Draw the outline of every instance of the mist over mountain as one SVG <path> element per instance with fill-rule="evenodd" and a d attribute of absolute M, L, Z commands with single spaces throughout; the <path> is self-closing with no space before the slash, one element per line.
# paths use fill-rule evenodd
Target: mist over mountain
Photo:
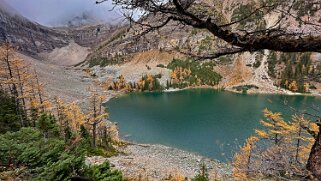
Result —
<path fill-rule="evenodd" d="M 110 1 L 97 5 L 94 0 L 67 0 L 69 1 L 61 0 L 30 0 L 26 1 L 16 0 L 2 0 L 0 3 L 0 7 L 4 8 L 9 12 L 18 12 L 23 16 L 42 25 L 54 27 L 53 26 L 79 25 L 90 23 L 90 24 L 97 23 L 106 23 L 115 24 L 123 20 L 122 15 L 118 7 L 113 9 L 112 1 Z"/>
<path fill-rule="evenodd" d="M 73 17 L 66 17 L 64 18 L 51 23 L 51 26 L 59 26 L 57 27 L 64 26 L 72 27 L 75 26 L 91 25 L 96 24 L 103 24 L 107 23 L 108 24 L 116 23 L 119 21 L 111 21 L 111 22 L 106 19 L 104 19 L 97 17 L 93 12 L 85 11 L 87 12 L 82 12 L 82 13 Z"/>

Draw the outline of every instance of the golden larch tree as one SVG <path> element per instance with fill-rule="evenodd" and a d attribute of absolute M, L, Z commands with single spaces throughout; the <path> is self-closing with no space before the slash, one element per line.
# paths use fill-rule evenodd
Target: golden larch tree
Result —
<path fill-rule="evenodd" d="M 259 140 L 259 138 L 255 136 L 250 136 L 246 141 L 243 147 L 241 147 L 240 151 L 234 155 L 233 162 L 232 161 L 233 167 L 233 176 L 238 180 L 248 180 L 251 169 L 251 165 L 253 154 L 253 149 L 255 149 L 256 145 L 256 144 Z"/>

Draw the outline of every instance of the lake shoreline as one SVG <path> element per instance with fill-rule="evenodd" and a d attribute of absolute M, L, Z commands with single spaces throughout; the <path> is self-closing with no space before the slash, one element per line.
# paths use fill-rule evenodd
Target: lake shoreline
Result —
<path fill-rule="evenodd" d="M 260 89 L 250 89 L 245 93 L 241 92 L 243 91 L 238 91 L 232 88 L 221 88 L 213 86 L 209 86 L 205 85 L 206 86 L 194 86 L 182 88 L 169 89 L 168 91 L 167 89 L 160 91 L 145 91 L 146 93 L 151 92 L 157 92 L 166 93 L 177 92 L 186 90 L 199 89 L 211 89 L 219 91 L 225 91 L 237 94 L 259 95 L 278 95 L 297 96 L 314 96 L 321 97 L 321 94 L 316 92 L 304 93 L 293 92 L 285 89 L 279 89 L 271 91 L 264 91 Z M 126 94 L 135 93 L 143 93 L 139 91 L 128 92 L 122 91 L 113 91 L 112 95 L 108 95 L 104 102 L 103 101 L 104 104 L 108 102 L 111 99 L 126 95 Z"/>
<path fill-rule="evenodd" d="M 185 159 L 184 155 L 188 154 L 191 160 L 196 157 L 201 159 L 210 160 L 209 164 L 217 165 L 221 165 L 220 168 L 227 168 L 223 170 L 225 171 L 226 175 L 231 176 L 232 169 L 230 164 L 228 163 L 221 162 L 215 159 L 211 159 L 205 156 L 195 153 L 179 149 L 174 146 L 166 146 L 158 144 L 145 144 L 135 143 L 127 140 L 123 137 L 120 137 L 122 141 L 130 143 L 126 146 L 119 149 L 125 153 L 109 159 L 115 166 L 123 171 L 126 176 L 134 177 L 137 172 L 136 166 L 146 171 L 147 176 L 155 179 L 155 177 L 161 180 L 164 176 L 168 175 L 168 170 L 159 168 L 152 165 L 146 163 L 154 163 L 155 165 L 168 164 L 170 165 L 164 167 L 173 169 L 174 168 L 181 168 L 180 172 L 185 174 L 186 173 L 190 178 L 193 174 L 197 174 L 198 167 L 191 171 L 190 162 Z M 220 90 L 230 92 L 237 94 L 242 94 L 242 93 L 234 91 L 220 89 L 208 86 L 203 86 L 201 87 L 190 87 L 182 89 L 176 89 L 174 92 L 195 89 L 207 89 Z M 315 96 L 310 94 L 280 94 L 276 92 L 264 93 L 247 93 L 250 95 L 260 95 L 265 94 L 269 95 L 273 94 L 277 95 L 302 96 Z M 106 103 L 111 99 L 131 94 L 124 91 L 119 91 L 116 93 L 111 94 L 105 102 Z M 175 155 L 176 158 L 184 157 L 180 162 L 168 163 L 168 160 L 173 158 L 166 155 Z M 139 155 L 140 152 L 148 153 L 148 155 Z M 139 159 L 147 160 L 140 163 Z M 197 165 L 200 161 L 196 161 Z M 207 166 L 212 167 L 211 165 Z M 173 92 L 171 91 L 167 93 Z"/>
<path fill-rule="evenodd" d="M 117 156 L 112 157 L 107 159 L 117 168 L 121 170 L 127 178 L 137 179 L 140 177 L 147 179 L 158 180 L 165 180 L 172 176 L 180 176 L 187 177 L 190 181 L 199 171 L 200 165 L 204 162 L 208 170 L 211 180 L 222 178 L 226 178 L 223 180 L 228 180 L 232 178 L 232 169 L 230 164 L 221 162 L 216 160 L 205 157 L 195 153 L 186 151 L 176 148 L 162 145 L 158 144 L 145 144 L 131 143 L 131 142 L 126 145 L 118 148 L 122 153 Z"/>
<path fill-rule="evenodd" d="M 180 89 L 175 90 L 178 91 L 194 89 L 212 89 L 220 91 L 227 91 L 233 93 L 239 94 L 258 95 L 279 95 L 298 96 L 321 96 L 321 94 L 316 92 L 304 93 L 294 92 L 284 89 L 279 88 L 267 91 L 268 90 L 263 90 L 259 88 L 257 89 L 250 89 L 244 93 L 242 91 L 238 91 L 235 89 L 231 87 L 227 88 L 223 88 L 215 86 L 210 86 L 204 85 L 206 86 L 193 86 Z"/>
<path fill-rule="evenodd" d="M 125 144 L 116 148 L 120 151 L 119 155 L 108 158 L 108 159 L 115 168 L 122 171 L 126 178 L 132 178 L 137 179 L 140 177 L 147 179 L 158 180 L 162 180 L 167 179 L 171 176 L 182 176 L 187 177 L 189 181 L 199 172 L 200 164 L 204 161 L 208 169 L 210 176 L 214 180 L 220 178 L 224 178 L 224 180 L 232 180 L 232 168 L 230 163 L 224 162 L 201 155 L 197 153 L 180 149 L 173 146 L 167 146 L 159 144 L 143 144 L 127 140 L 123 137 L 119 136 L 116 138 Z M 127 95 L 128 93 L 121 91 L 117 91 L 116 93 L 108 92 L 108 95 L 103 104 L 105 104 L 112 99 Z M 109 123 L 116 125 L 119 133 L 117 121 Z M 178 91 L 187 90 L 185 89 L 181 89 Z"/>

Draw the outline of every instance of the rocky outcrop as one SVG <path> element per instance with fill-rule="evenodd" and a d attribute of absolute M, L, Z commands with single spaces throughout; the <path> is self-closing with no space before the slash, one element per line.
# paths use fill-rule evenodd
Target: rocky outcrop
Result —
<path fill-rule="evenodd" d="M 72 28 L 67 28 L 68 33 L 75 42 L 80 45 L 86 47 L 91 47 L 96 46 L 107 39 L 113 31 L 114 32 L 118 27 L 119 26 L 114 26 L 107 24 L 97 24 L 99 25 L 83 26 Z"/>
<path fill-rule="evenodd" d="M 159 31 L 155 32 L 151 32 L 141 37 L 139 36 L 142 31 L 137 25 L 131 28 L 125 26 L 116 31 L 112 33 L 109 39 L 108 39 L 95 50 L 93 52 L 87 59 L 89 61 L 95 58 L 103 58 L 112 59 L 115 57 L 120 57 L 148 51 L 151 50 L 170 51 L 176 48 L 183 47 L 186 42 L 189 41 L 190 34 L 191 32 L 191 28 L 187 28 L 185 27 L 183 31 L 176 31 L 180 28 L 174 25 L 170 25 L 163 28 Z"/>

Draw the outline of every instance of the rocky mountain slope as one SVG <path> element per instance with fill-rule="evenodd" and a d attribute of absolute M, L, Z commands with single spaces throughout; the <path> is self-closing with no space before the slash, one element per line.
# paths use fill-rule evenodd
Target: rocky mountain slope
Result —
<path fill-rule="evenodd" d="M 128 82 L 137 82 L 145 74 L 162 75 L 160 82 L 164 85 L 171 77 L 171 71 L 165 67 L 161 67 L 157 65 L 167 65 L 175 58 L 183 59 L 188 56 L 179 52 L 183 51 L 195 54 L 199 54 L 211 52 L 222 45 L 222 41 L 214 37 L 207 31 L 195 29 L 172 22 L 166 26 L 140 37 L 143 30 L 140 26 L 136 25 L 129 27 L 125 25 L 112 26 L 107 24 L 87 25 L 53 28 L 49 28 L 30 21 L 16 13 L 4 3 L 0 3 L 0 43 L 7 41 L 23 53 L 49 62 L 53 64 L 69 66 L 87 62 L 81 65 L 92 67 L 93 75 L 97 75 L 103 81 L 115 79 L 122 74 Z M 264 52 L 245 53 L 217 58 L 213 60 L 216 64 L 214 70 L 223 76 L 218 86 L 234 91 L 237 87 L 248 86 L 255 88 L 251 90 L 256 92 L 258 87 L 260 92 L 279 92 L 284 93 L 286 89 L 303 92 L 305 86 L 312 87 L 315 93 L 321 88 L 320 78 L 321 68 L 320 54 L 309 54 L 308 59 L 304 65 L 298 63 L 305 55 L 297 54 L 292 62 L 287 62 L 293 55 L 278 53 L 272 57 L 273 52 L 263 51 Z M 261 1 L 246 0 L 242 1 L 230 0 L 225 1 L 215 0 L 215 6 L 209 6 L 214 17 L 221 17 L 217 20 L 222 23 L 230 22 L 245 15 Z M 280 14 L 273 13 L 266 16 L 256 15 L 248 21 L 232 27 L 236 30 L 246 27 L 259 27 L 268 28 L 276 23 Z M 307 19 L 312 22 L 321 24 L 318 19 L 321 11 L 315 11 L 312 17 L 307 17 L 306 14 L 312 13 L 313 7 L 308 6 L 294 7 L 294 13 L 299 16 L 301 20 Z M 317 29 L 301 28 L 300 23 L 296 18 L 292 17 L 285 20 L 282 24 L 292 31 L 308 32 L 315 33 Z M 157 17 L 150 15 L 140 19 L 144 23 L 150 23 L 157 22 Z M 202 1 L 208 5 L 213 2 Z"/>
<path fill-rule="evenodd" d="M 0 12 L 0 43 L 8 42 L 12 43 L 13 46 L 17 47 L 20 51 L 32 54 L 36 54 L 43 51 L 49 51 L 57 47 L 62 47 L 68 45 L 68 36 L 60 32 L 56 31 L 50 29 L 30 21 L 23 17 L 17 14 L 12 14 L 5 8 L 1 5 Z"/>
<path fill-rule="evenodd" d="M 187 57 L 177 52 L 184 50 L 194 54 L 210 52 L 221 45 L 221 41 L 214 37 L 208 32 L 204 30 L 199 30 L 186 26 L 177 25 L 177 23 L 173 22 L 168 25 L 156 31 L 148 33 L 147 35 L 137 38 L 143 30 L 140 26 L 136 25 L 130 28 L 126 27 L 113 33 L 110 39 L 104 42 L 87 57 L 88 64 L 92 66 L 99 65 L 103 68 L 95 68 L 95 72 L 102 73 L 110 71 L 110 66 L 104 67 L 107 65 L 120 64 L 120 67 L 130 67 L 131 62 L 138 57 L 140 58 L 132 72 L 147 72 L 146 65 L 150 66 L 149 73 L 157 74 L 162 73 L 170 80 L 170 75 L 166 73 L 166 68 L 159 70 L 155 63 L 150 63 L 150 57 L 141 56 L 151 51 L 156 62 L 160 54 L 165 51 L 171 54 L 167 60 L 162 59 L 161 63 L 168 64 L 174 57 Z M 299 76 L 294 74 L 310 77 L 318 76 L 310 73 L 320 65 L 320 56 L 317 54 L 310 54 L 308 59 L 309 65 L 297 65 L 303 55 L 297 53 L 297 59 L 290 64 L 285 60 L 280 59 L 281 56 L 290 57 L 290 54 L 276 53 L 277 60 L 271 60 L 271 51 L 262 51 L 264 52 L 245 53 L 229 56 L 224 56 L 210 61 L 218 62 L 214 70 L 224 76 L 219 86 L 232 90 L 237 87 L 251 85 L 258 87 L 260 92 L 272 92 L 287 93 L 286 89 L 291 90 L 290 83 L 295 83 L 302 91 L 292 90 L 293 91 L 303 92 L 305 84 L 313 85 L 313 91 L 317 93 L 320 87 L 319 80 L 312 78 L 308 81 L 304 80 Z M 319 32 L 318 26 L 300 26 L 301 22 L 307 20 L 311 23 L 320 24 L 319 18 L 321 14 L 320 10 L 315 10 L 319 5 L 312 2 L 303 2 L 303 6 L 293 5 L 292 16 L 281 21 L 279 24 L 285 27 L 292 32 L 305 32 L 314 33 Z M 212 2 L 203 1 L 211 7 L 215 17 L 220 17 L 218 21 L 224 23 L 233 21 L 243 17 L 257 7 L 260 1 L 249 0 L 239 1 L 234 0 L 222 1 L 216 0 L 214 6 L 210 6 Z M 235 30 L 242 29 L 246 27 L 254 28 L 269 28 L 277 23 L 281 13 L 276 12 L 265 16 L 258 14 L 246 21 L 232 27 Z M 308 66 L 305 76 L 302 72 L 294 72 L 290 77 L 285 75 L 284 71 L 288 66 L 288 69 L 299 69 L 298 66 Z M 137 81 L 139 77 L 127 72 L 116 70 L 117 75 L 123 74 L 128 81 Z M 143 24 L 156 22 L 158 17 L 150 15 L 141 20 Z M 258 89 L 252 89 L 255 93 Z"/>
<path fill-rule="evenodd" d="M 35 22 L 33 22 L 21 16 L 17 13 L 8 5 L 4 2 L 0 2 L 0 43 L 9 42 L 20 51 L 26 54 L 35 56 L 40 53 L 47 53 L 67 46 L 71 43 L 75 43 L 83 47 L 87 47 L 91 48 L 103 41 L 111 33 L 119 27 L 112 26 L 108 24 L 96 24 L 78 26 L 51 28 L 43 26 Z"/>
<path fill-rule="evenodd" d="M 88 95 L 87 88 L 91 84 L 91 80 L 81 68 L 71 67 L 84 61 L 88 54 L 94 49 L 119 27 L 106 24 L 97 24 L 91 23 L 86 25 L 72 26 L 68 26 L 53 28 L 47 27 L 31 21 L 21 15 L 3 1 L 0 1 L 0 44 L 8 42 L 19 51 L 17 55 L 26 61 L 32 68 L 38 72 L 40 80 L 45 84 L 50 97 L 53 98 L 56 96 L 60 97 L 66 101 L 80 101 Z"/>

